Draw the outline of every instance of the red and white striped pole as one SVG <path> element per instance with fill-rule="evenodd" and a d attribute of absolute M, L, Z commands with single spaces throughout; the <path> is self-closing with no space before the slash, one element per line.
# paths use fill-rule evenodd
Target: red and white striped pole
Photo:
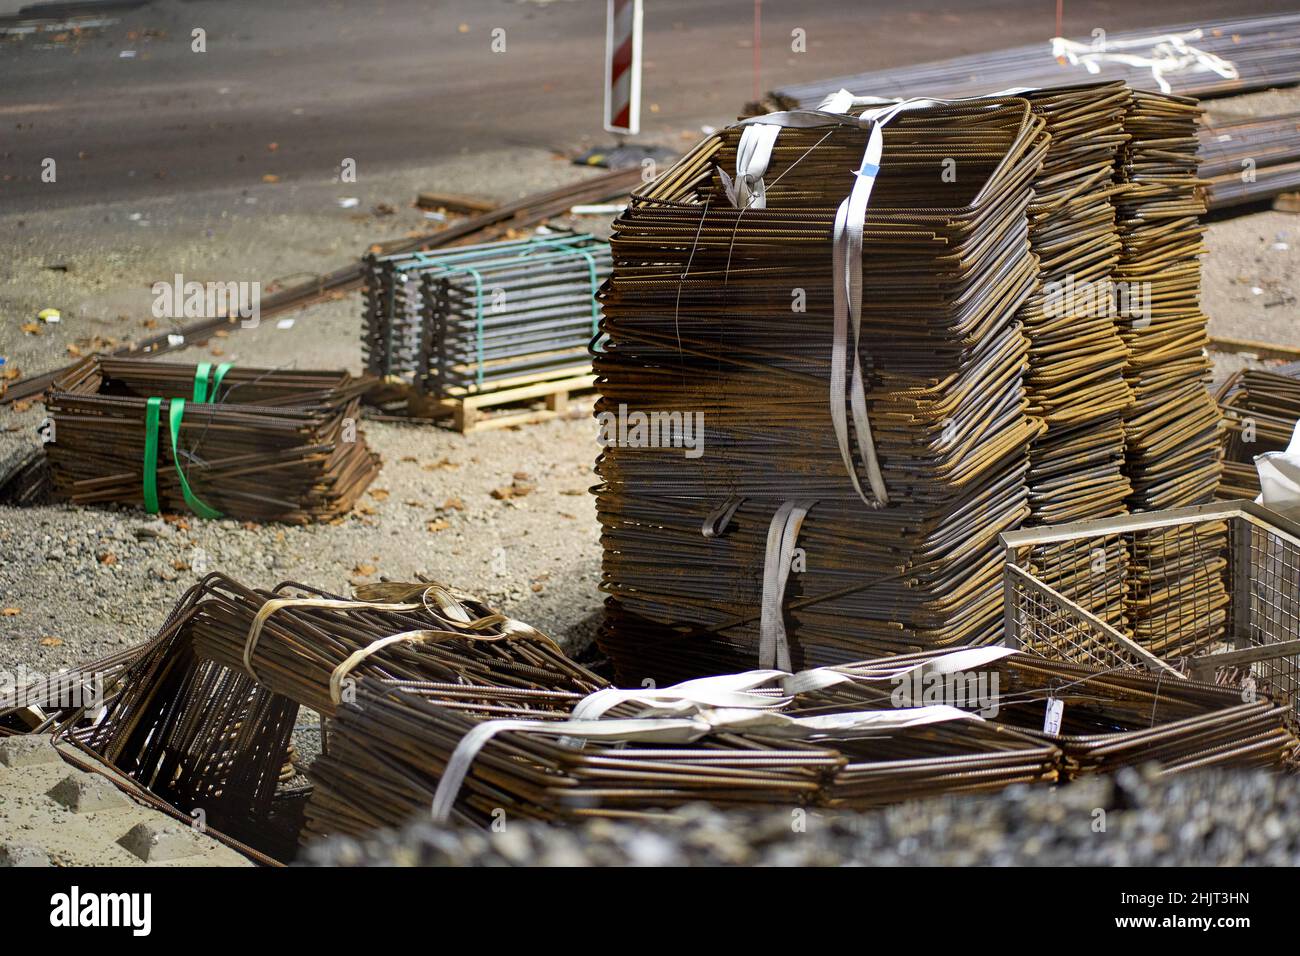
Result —
<path fill-rule="evenodd" d="M 634 135 L 639 133 L 642 29 L 642 0 L 607 0 L 607 28 L 605 74 L 604 129 L 612 133 Z"/>

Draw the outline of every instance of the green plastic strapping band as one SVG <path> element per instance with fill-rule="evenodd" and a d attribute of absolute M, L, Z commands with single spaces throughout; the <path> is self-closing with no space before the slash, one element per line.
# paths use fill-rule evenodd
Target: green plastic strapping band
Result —
<path fill-rule="evenodd" d="M 148 513 L 155 514 L 159 511 L 156 474 L 157 470 L 158 438 L 161 398 L 154 397 L 147 400 L 145 428 L 146 432 L 143 465 L 143 495 L 145 508 Z"/>
<path fill-rule="evenodd" d="M 158 439 L 162 398 L 154 397 L 147 400 L 145 428 L 146 432 L 143 465 L 143 495 L 145 508 L 148 513 L 155 514 L 159 512 L 157 488 Z M 194 495 L 182 468 L 179 452 L 179 434 L 186 401 L 182 399 L 171 399 L 169 406 L 169 425 L 174 463 L 184 499 L 194 514 L 206 519 L 222 518 L 222 513 L 207 505 Z"/>
<path fill-rule="evenodd" d="M 216 370 L 212 383 L 208 398 L 209 402 L 216 402 L 219 388 L 225 375 L 233 365 L 233 363 L 227 362 L 219 365 Z"/>
<path fill-rule="evenodd" d="M 212 364 L 206 362 L 197 364 L 192 399 L 195 403 L 207 403 L 215 401 L 222 380 L 228 370 L 232 367 L 233 363 L 223 363 L 217 366 L 215 374 L 212 374 Z"/>
<path fill-rule="evenodd" d="M 179 450 L 179 434 L 186 401 L 178 398 L 171 400 L 169 418 L 173 457 L 184 499 L 192 512 L 205 519 L 214 519 L 222 517 L 222 513 L 205 504 L 193 494 L 181 465 Z"/>

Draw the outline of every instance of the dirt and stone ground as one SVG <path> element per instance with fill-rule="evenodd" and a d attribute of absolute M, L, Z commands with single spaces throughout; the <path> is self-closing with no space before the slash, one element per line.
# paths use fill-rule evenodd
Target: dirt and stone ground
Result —
<path fill-rule="evenodd" d="M 59 756 L 48 736 L 0 738 L 0 867 L 30 866 L 252 866 L 251 861 L 191 825 L 182 824 L 166 814 L 127 797 L 100 774 L 72 767 Z"/>
<path fill-rule="evenodd" d="M 722 812 L 699 804 L 644 821 L 590 820 L 566 829 L 532 821 L 505 821 L 504 828 L 439 828 L 418 819 L 402 830 L 380 831 L 363 840 L 337 838 L 315 844 L 304 855 L 308 865 L 545 866 L 1041 866 L 1296 866 L 1300 858 L 1300 778 L 1258 772 L 1202 772 L 1162 779 L 1150 768 L 1126 769 L 1114 777 L 1086 778 L 1060 788 L 1015 786 L 993 796 L 931 798 L 864 814 L 796 808 Z"/>

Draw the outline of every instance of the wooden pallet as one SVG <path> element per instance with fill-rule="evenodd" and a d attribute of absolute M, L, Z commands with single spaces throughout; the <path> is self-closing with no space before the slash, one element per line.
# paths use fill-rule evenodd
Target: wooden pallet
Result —
<path fill-rule="evenodd" d="M 483 393 L 459 395 L 443 399 L 436 403 L 434 417 L 452 416 L 454 429 L 463 434 L 523 424 L 530 424 L 550 420 L 563 415 L 567 410 L 570 393 L 591 389 L 595 384 L 595 376 L 589 373 L 561 378 L 509 385 Z M 545 407 L 541 409 L 525 409 L 484 417 L 479 414 L 484 410 L 539 399 L 544 399 Z"/>

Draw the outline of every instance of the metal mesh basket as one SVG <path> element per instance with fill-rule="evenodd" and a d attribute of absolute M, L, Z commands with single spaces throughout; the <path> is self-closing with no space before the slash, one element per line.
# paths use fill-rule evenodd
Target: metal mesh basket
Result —
<path fill-rule="evenodd" d="M 1300 687 L 1300 524 L 1246 500 L 1014 531 L 1001 536 L 1005 548 L 1005 644 L 1051 659 L 1076 661 L 1104 669 L 1144 667 L 1176 677 L 1242 685 L 1244 695 L 1257 691 L 1295 708 Z"/>

